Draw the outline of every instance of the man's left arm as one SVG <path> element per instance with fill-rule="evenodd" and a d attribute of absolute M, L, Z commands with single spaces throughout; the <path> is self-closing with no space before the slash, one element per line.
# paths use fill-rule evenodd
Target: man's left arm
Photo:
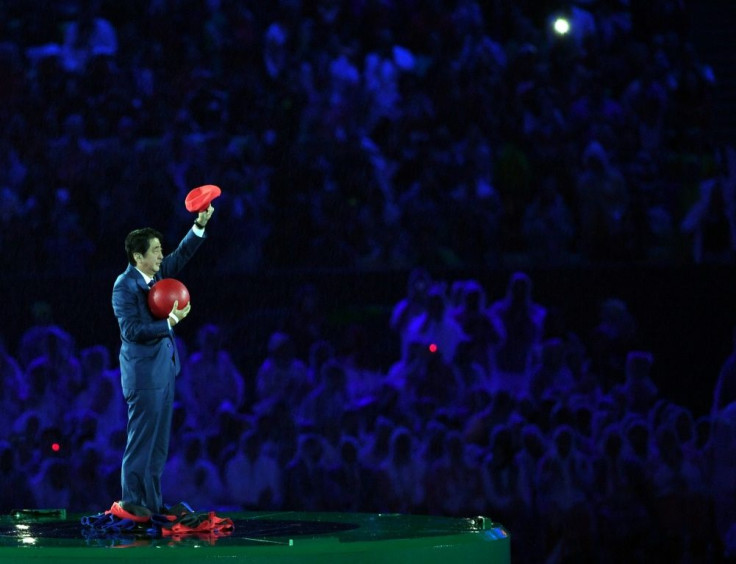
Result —
<path fill-rule="evenodd" d="M 215 209 L 210 205 L 208 209 L 199 213 L 194 225 L 187 233 L 178 246 L 173 252 L 165 257 L 161 264 L 160 274 L 164 278 L 176 275 L 191 258 L 199 247 L 206 236 L 204 229 L 211 217 Z"/>
<path fill-rule="evenodd" d="M 194 223 L 194 229 L 196 234 L 200 236 L 204 236 L 204 230 L 214 211 L 214 208 L 211 204 L 207 209 L 198 213 L 198 216 Z"/>

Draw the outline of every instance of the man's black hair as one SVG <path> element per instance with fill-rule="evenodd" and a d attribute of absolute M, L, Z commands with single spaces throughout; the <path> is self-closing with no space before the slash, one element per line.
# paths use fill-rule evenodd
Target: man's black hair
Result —
<path fill-rule="evenodd" d="M 125 241 L 125 250 L 130 264 L 135 266 L 136 262 L 134 258 L 134 253 L 140 253 L 144 255 L 150 249 L 150 241 L 155 238 L 162 242 L 162 234 L 153 228 L 147 227 L 134 230 L 127 235 Z"/>

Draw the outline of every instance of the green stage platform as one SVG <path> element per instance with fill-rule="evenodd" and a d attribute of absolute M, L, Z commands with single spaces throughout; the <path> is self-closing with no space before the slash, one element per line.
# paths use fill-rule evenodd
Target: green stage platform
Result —
<path fill-rule="evenodd" d="M 503 526 L 483 516 L 464 518 L 393 514 L 278 512 L 217 513 L 219 517 L 231 517 L 235 526 L 231 534 L 218 537 L 153 538 L 145 535 L 92 535 L 79 523 L 82 516 L 59 511 L 46 513 L 32 512 L 0 516 L 0 561 L 21 564 L 46 560 L 53 563 L 120 562 L 152 563 L 228 562 L 239 560 L 249 563 L 342 563 L 361 564 L 418 562 L 422 564 L 447 564 L 451 562 L 495 564 L 510 563 L 510 538 Z"/>

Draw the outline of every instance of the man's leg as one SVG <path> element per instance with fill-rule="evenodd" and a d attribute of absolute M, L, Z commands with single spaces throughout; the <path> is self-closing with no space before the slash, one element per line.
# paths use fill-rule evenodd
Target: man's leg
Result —
<path fill-rule="evenodd" d="M 167 385 L 162 391 L 161 402 L 159 411 L 155 437 L 153 441 L 149 470 L 147 477 L 148 481 L 146 485 L 147 501 L 152 504 L 148 507 L 155 512 L 161 511 L 163 507 L 161 481 L 168 455 L 172 421 L 175 390 L 175 375 L 172 374 Z"/>
<path fill-rule="evenodd" d="M 146 389 L 142 390 L 123 390 L 128 407 L 127 441 L 121 469 L 122 501 L 144 506 L 153 511 L 158 511 L 159 507 L 149 507 L 150 500 L 155 500 L 155 494 L 151 491 L 152 485 L 149 477 L 152 455 L 160 421 L 160 413 L 163 405 L 164 389 Z"/>

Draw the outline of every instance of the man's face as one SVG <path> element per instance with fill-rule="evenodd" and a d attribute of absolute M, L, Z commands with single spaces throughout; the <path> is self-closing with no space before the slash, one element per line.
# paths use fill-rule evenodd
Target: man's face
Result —
<path fill-rule="evenodd" d="M 149 240 L 149 249 L 144 255 L 137 254 L 135 255 L 137 266 L 140 270 L 149 276 L 153 277 L 155 273 L 159 271 L 160 266 L 163 256 L 162 246 L 158 238 L 153 238 Z"/>

